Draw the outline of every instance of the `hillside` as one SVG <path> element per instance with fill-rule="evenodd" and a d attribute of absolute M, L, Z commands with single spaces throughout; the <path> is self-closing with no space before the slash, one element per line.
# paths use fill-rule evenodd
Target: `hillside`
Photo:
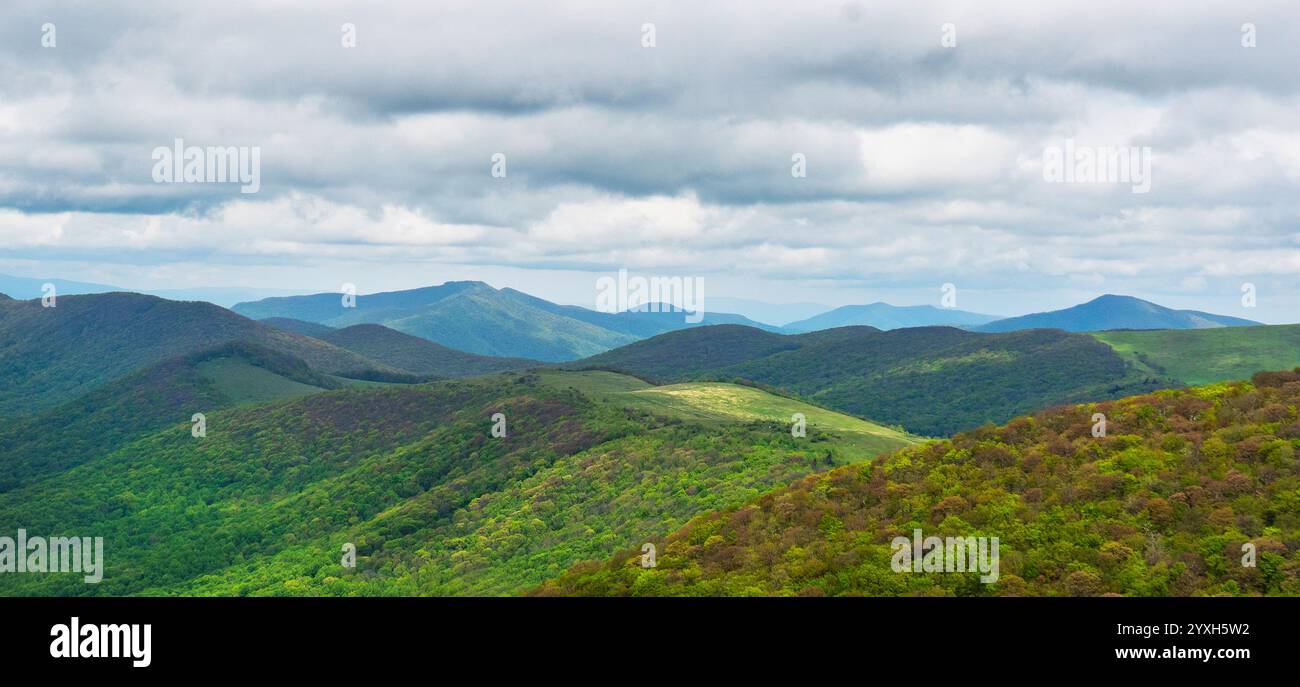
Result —
<path fill-rule="evenodd" d="M 208 437 L 195 440 L 184 420 L 0 495 L 0 522 L 22 522 L 31 532 L 93 532 L 106 538 L 108 574 L 100 585 L 86 585 L 68 576 L 0 576 L 0 594 L 326 594 L 507 594 L 534 586 L 584 559 L 609 555 L 708 510 L 735 505 L 819 470 L 870 456 L 845 450 L 835 430 L 878 431 L 868 423 L 812 409 L 807 438 L 791 437 L 784 401 L 747 397 L 745 415 L 737 421 L 692 421 L 691 396 L 655 404 L 655 413 L 607 397 L 619 389 L 642 389 L 642 383 L 604 373 L 507 374 L 498 376 L 370 389 L 344 389 L 268 404 L 220 409 L 207 415 Z M 355 571 L 339 566 L 341 545 L 356 543 L 359 560 Z M 492 413 L 507 417 L 507 437 L 491 437 Z M 916 441 L 897 434 L 891 448 Z"/>
<path fill-rule="evenodd" d="M 440 286 L 357 296 L 354 308 L 343 308 L 340 294 L 274 298 L 235 305 L 234 311 L 255 319 L 290 318 L 339 327 L 365 323 L 378 324 L 458 350 L 485 356 L 515 357 L 552 362 L 568 361 L 592 355 L 660 333 L 692 326 L 681 312 L 639 312 L 605 313 L 574 306 L 559 305 L 512 289 L 496 289 L 482 282 L 449 282 Z M 707 313 L 701 324 L 738 323 L 773 329 L 737 315 Z"/>
<path fill-rule="evenodd" d="M 996 316 L 931 306 L 894 306 L 880 301 L 872 304 L 843 306 L 809 318 L 787 324 L 784 329 L 795 332 L 803 332 L 858 325 L 887 330 L 912 327 L 933 326 L 948 326 L 967 327 L 984 324 L 1000 319 Z"/>
<path fill-rule="evenodd" d="M 281 330 L 318 338 L 336 330 L 336 328 L 312 322 L 281 317 L 274 317 L 258 320 L 262 323 Z"/>
<path fill-rule="evenodd" d="M 158 363 L 99 387 L 75 399 L 35 415 L 0 426 L 0 456 L 4 457 L 0 478 L 0 493 L 41 476 L 59 472 L 109 452 L 140 436 L 168 426 L 189 422 L 194 413 L 209 413 L 225 407 L 293 397 L 341 387 L 344 383 L 311 370 L 302 361 L 266 348 L 243 343 L 233 343 Z"/>
<path fill-rule="evenodd" d="M 1005 332 L 1038 328 L 1051 328 L 1074 332 L 1091 332 L 1120 329 L 1150 330 L 1159 329 L 1194 329 L 1259 325 L 1260 323 L 1244 319 L 1190 310 L 1174 310 L 1134 297 L 1106 294 L 1086 303 L 1060 310 L 998 320 L 974 328 L 986 332 Z"/>
<path fill-rule="evenodd" d="M 756 321 L 737 314 L 714 312 L 699 313 L 700 322 L 690 323 L 685 320 L 687 313 L 668 304 L 661 303 L 645 304 L 619 313 L 608 313 L 570 305 L 559 305 L 510 288 L 504 288 L 499 291 L 505 296 L 549 312 L 568 317 L 639 338 L 644 338 L 665 332 L 696 326 L 704 326 L 720 324 L 739 324 L 769 331 L 780 331 L 780 328 Z"/>
<path fill-rule="evenodd" d="M 1189 385 L 1196 385 L 1235 379 L 1245 379 L 1259 371 L 1291 368 L 1300 364 L 1300 324 L 1190 330 L 1132 331 L 1099 332 L 1092 335 L 1111 346 L 1135 364 Z"/>
<path fill-rule="evenodd" d="M 320 294 L 308 296 L 273 298 L 235 305 L 234 311 L 252 318 L 285 317 L 318 323 L 338 328 L 359 324 L 378 324 L 461 351 L 485 356 L 520 357 L 546 361 L 561 361 L 592 354 L 634 341 L 639 337 L 573 318 L 562 312 L 563 306 L 545 309 L 518 294 L 497 290 L 481 282 L 449 282 L 440 286 L 357 296 L 354 308 L 343 308 L 340 294 Z"/>
<path fill-rule="evenodd" d="M 706 424 L 767 421 L 789 426 L 795 413 L 804 415 L 807 425 L 823 431 L 843 461 L 855 462 L 901 446 L 918 443 L 921 439 L 895 429 L 748 386 L 717 382 L 695 382 L 655 386 L 633 377 L 605 371 L 570 372 L 562 371 L 543 371 L 539 373 L 542 384 L 558 388 L 572 388 L 594 398 L 657 415 Z"/>
<path fill-rule="evenodd" d="M 909 328 L 884 332 L 864 327 L 842 328 L 792 336 L 780 336 L 737 327 L 708 327 L 663 335 L 574 364 L 623 371 L 663 381 L 712 380 L 748 380 L 781 389 L 825 406 L 929 436 L 939 436 L 1058 404 L 1117 397 L 1178 384 L 1128 362 L 1111 348 L 1089 336 L 1044 330 L 985 335 L 948 327 Z"/>
<path fill-rule="evenodd" d="M 440 377 L 461 377 L 524 369 L 541 365 L 538 361 L 518 358 L 502 358 L 482 356 L 451 349 L 428 340 L 374 324 L 363 324 L 329 331 L 318 336 L 321 340 L 392 367 L 420 375 Z"/>
<path fill-rule="evenodd" d="M 771 355 L 783 351 L 798 348 L 801 344 L 797 337 L 785 336 L 738 325 L 719 325 L 675 331 L 640 341 L 572 363 L 568 367 L 597 369 L 606 368 L 628 371 L 641 376 L 659 380 L 683 379 L 721 367 Z"/>
<path fill-rule="evenodd" d="M 91 295 L 59 296 L 56 307 L 43 309 L 39 300 L 0 300 L 0 417 L 26 415 L 66 402 L 101 385 L 152 364 L 237 341 L 255 344 L 302 360 L 316 370 L 334 374 L 347 374 L 367 370 L 391 371 L 386 366 L 327 343 L 257 323 L 217 306 L 201 302 L 177 302 L 140 294 L 112 293 Z"/>
<path fill-rule="evenodd" d="M 657 566 L 643 569 L 638 548 L 602 562 L 583 563 L 536 591 L 546 595 L 799 595 L 803 596 L 988 595 L 1300 595 L 1300 496 L 1300 466 L 1295 455 L 1300 446 L 1300 372 L 1259 374 L 1252 383 L 1230 383 L 1056 409 L 883 456 L 872 462 L 815 475 L 736 507 L 704 515 L 658 541 Z M 998 580 L 981 584 L 978 573 L 894 572 L 894 537 L 912 538 L 917 528 L 926 536 L 999 538 Z M 1103 413 L 1109 420 L 1106 437 L 1092 436 L 1093 413 Z M 1244 544 L 1254 545 L 1256 565 L 1241 565 Z"/>

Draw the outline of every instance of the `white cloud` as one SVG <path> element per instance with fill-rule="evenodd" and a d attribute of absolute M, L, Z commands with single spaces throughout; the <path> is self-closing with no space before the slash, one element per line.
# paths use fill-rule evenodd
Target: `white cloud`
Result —
<path fill-rule="evenodd" d="M 144 0 L 65 12 L 57 2 L 22 3 L 0 30 L 0 258 L 19 264 L 144 265 L 160 276 L 194 272 L 179 265 L 279 264 L 301 266 L 426 260 L 470 270 L 530 268 L 544 288 L 548 271 L 648 268 L 801 280 L 926 286 L 951 278 L 1032 300 L 1047 291 L 1075 298 L 1076 288 L 1222 290 L 1220 281 L 1299 273 L 1300 136 L 1294 123 L 1300 95 L 1300 30 L 1291 0 L 1269 0 L 1251 6 L 1261 46 L 1239 47 L 1240 8 L 1208 0 L 1144 3 L 1086 0 L 987 3 L 888 1 L 845 10 L 845 3 L 732 2 L 637 5 L 569 1 L 543 6 L 531 1 L 350 4 L 345 1 L 257 3 L 258 21 L 246 21 L 247 7 L 191 2 L 183 12 Z M 262 147 L 262 192 L 248 197 L 229 187 L 152 184 L 150 150 L 179 136 L 194 144 Z M 1043 183 L 1041 151 L 1067 137 L 1095 146 L 1150 145 L 1153 155 L 1153 193 L 1137 197 L 1124 187 Z M 59 48 L 40 49 L 30 30 L 52 16 L 59 22 Z M 342 49 L 337 28 L 342 15 L 358 26 L 358 48 Z M 957 48 L 939 47 L 939 25 L 957 24 Z M 642 22 L 656 22 L 658 47 L 640 48 Z M 508 178 L 491 178 L 490 158 L 507 154 Z M 795 151 L 809 161 L 806 179 L 789 174 Z"/>

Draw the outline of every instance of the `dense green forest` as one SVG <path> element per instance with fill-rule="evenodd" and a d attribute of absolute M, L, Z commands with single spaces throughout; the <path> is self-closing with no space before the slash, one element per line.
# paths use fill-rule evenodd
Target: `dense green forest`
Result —
<path fill-rule="evenodd" d="M 1256 365 L 1239 359 L 1282 360 L 1293 343 L 1287 328 L 1073 334 L 1049 329 L 985 335 L 944 326 L 883 331 L 857 326 L 786 336 L 734 324 L 693 328 L 662 335 L 560 369 L 553 366 L 454 380 L 429 380 L 534 366 L 533 361 L 467 354 L 373 324 L 295 334 L 200 303 L 178 303 L 132 294 L 62 297 L 56 310 L 0 298 L 0 520 L 38 535 L 104 536 L 107 569 L 102 585 L 85 585 L 74 575 L 0 575 L 0 594 L 396 594 L 944 594 L 1135 594 L 1296 593 L 1297 411 L 1300 384 L 1291 373 L 1263 374 L 1245 382 L 1098 401 Z M 988 586 L 964 576 L 895 575 L 875 557 L 895 535 L 917 528 L 998 536 L 1003 542 L 1003 578 Z M 661 544 L 660 568 L 628 568 L 631 554 L 647 542 Z M 1249 541 L 1259 549 L 1259 566 L 1241 571 L 1231 550 Z M 1091 417 L 1100 411 L 1110 421 L 1108 437 L 1091 436 Z M 915 429 L 934 436 L 967 427 L 954 438 L 922 445 Z M 1074 401 L 1084 402 L 993 426 L 992 422 Z M 191 414 L 205 414 L 207 436 L 191 435 Z M 343 545 L 357 546 L 356 568 L 342 566 Z M 807 436 L 791 435 L 795 416 L 807 418 Z M 1235 332 L 1269 331 L 1252 346 Z M 495 413 L 503 413 L 508 432 L 494 437 Z"/>
<path fill-rule="evenodd" d="M 1165 391 L 1113 401 L 1057 408 L 880 457 L 874 461 L 815 475 L 733 508 L 702 516 L 660 541 L 656 568 L 642 568 L 638 549 L 601 562 L 586 562 L 534 591 L 539 594 L 622 595 L 1300 595 L 1300 419 L 1300 367 L 1294 372 L 1255 374 L 1253 381 Z M 1000 580 L 983 585 L 974 573 L 898 573 L 891 570 L 892 540 L 918 529 L 939 537 L 983 536 L 1000 538 Z M 1093 436 L 1098 412 L 1108 420 L 1106 436 Z M 1243 565 L 1245 545 L 1254 547 L 1255 566 Z"/>
<path fill-rule="evenodd" d="M 0 522 L 19 523 L 32 533 L 104 536 L 107 572 L 101 585 L 86 585 L 67 575 L 0 575 L 0 594 L 507 594 L 535 585 L 584 559 L 606 556 L 709 510 L 735 505 L 816 471 L 872 456 L 847 433 L 867 435 L 885 449 L 915 443 L 915 438 L 809 406 L 808 437 L 793 438 L 786 414 L 793 400 L 759 401 L 763 392 L 742 387 L 756 416 L 710 422 L 709 398 L 695 411 L 696 395 L 667 394 L 649 406 L 617 401 L 612 394 L 648 385 L 604 373 L 569 373 L 572 384 L 548 374 L 514 374 L 428 384 L 337 390 L 268 404 L 231 407 L 208 414 L 206 438 L 194 438 L 186 419 L 51 474 L 0 493 Z M 358 547 L 357 568 L 341 566 L 343 543 Z M 506 417 L 506 437 L 491 436 L 495 412 Z"/>
<path fill-rule="evenodd" d="M 47 474 L 54 474 L 93 459 L 147 433 L 190 420 L 195 412 L 208 413 L 237 404 L 261 402 L 343 387 L 348 381 L 317 373 L 296 358 L 256 345 L 237 342 L 159 363 L 105 385 L 54 408 L 0 425 L 0 454 L 3 458 L 3 468 L 0 472 L 0 493 Z"/>
<path fill-rule="evenodd" d="M 718 326 L 665 334 L 579 362 L 573 366 L 622 370 L 660 380 L 750 380 L 792 393 L 832 408 L 930 436 L 942 436 L 988 422 L 1002 422 L 1020 414 L 1064 403 L 1115 398 L 1180 384 L 1126 358 L 1093 337 L 1054 330 L 1036 330 L 986 335 L 948 327 L 924 327 L 883 331 L 867 327 L 846 327 L 787 337 L 738 326 Z"/>
<path fill-rule="evenodd" d="M 171 301 L 131 292 L 59 297 L 56 308 L 43 308 L 39 300 L 21 301 L 0 298 L 0 419 L 31 415 L 72 400 L 145 367 L 233 342 L 250 343 L 298 358 L 318 371 L 335 374 L 363 370 L 403 372 L 317 339 L 291 333 L 258 323 L 208 303 Z"/>
<path fill-rule="evenodd" d="M 451 349 L 428 340 L 374 324 L 362 324 L 313 335 L 322 340 L 388 366 L 415 374 L 442 378 L 471 376 L 513 370 L 521 370 L 542 365 L 538 361 L 519 358 L 502 358 L 477 355 Z"/>

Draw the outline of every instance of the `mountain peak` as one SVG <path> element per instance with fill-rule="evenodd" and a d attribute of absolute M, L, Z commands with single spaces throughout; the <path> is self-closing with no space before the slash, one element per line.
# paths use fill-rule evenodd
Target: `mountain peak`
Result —
<path fill-rule="evenodd" d="M 1261 324 L 1246 319 L 1188 310 L 1176 310 L 1137 297 L 1107 293 L 1081 304 L 1060 310 L 1036 313 L 992 322 L 979 327 L 978 331 L 1001 332 L 1042 328 L 1079 332 L 1114 330 L 1198 329 L 1231 326 L 1251 326 Z"/>
<path fill-rule="evenodd" d="M 1128 295 L 1107 293 L 1097 297 L 1084 304 L 1143 304 L 1161 307 L 1151 301 Z"/>
<path fill-rule="evenodd" d="M 846 305 L 807 319 L 787 324 L 785 329 L 797 332 L 807 332 L 853 325 L 863 325 L 885 330 L 927 326 L 944 326 L 967 327 L 989 323 L 1000 318 L 994 316 L 948 308 L 938 308 L 931 305 L 909 306 L 894 306 L 881 300 L 865 305 Z"/>

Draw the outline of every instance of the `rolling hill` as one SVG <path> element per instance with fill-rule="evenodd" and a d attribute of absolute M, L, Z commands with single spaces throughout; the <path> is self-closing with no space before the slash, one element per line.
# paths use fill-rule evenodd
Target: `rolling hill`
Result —
<path fill-rule="evenodd" d="M 535 586 L 580 560 L 609 555 L 708 510 L 735 505 L 814 472 L 873 456 L 860 442 L 870 436 L 890 450 L 917 440 L 865 422 L 752 390 L 717 384 L 710 396 L 668 390 L 651 399 L 643 382 L 607 373 L 548 372 L 491 376 L 424 384 L 335 390 L 258 405 L 229 407 L 208 413 L 206 438 L 193 438 L 187 418 L 0 493 L 0 522 L 21 522 L 33 532 L 94 532 L 105 539 L 107 573 L 100 585 L 83 585 L 77 576 L 0 575 L 0 594 L 174 594 L 272 595 L 337 594 L 508 594 Z M 807 438 L 791 437 L 788 413 L 795 408 L 810 414 Z M 356 570 L 339 565 L 344 542 L 358 547 Z M 490 435 L 495 412 L 508 419 L 506 437 Z"/>
<path fill-rule="evenodd" d="M 1006 332 L 1038 328 L 1051 328 L 1074 332 L 1090 332 L 1121 329 L 1150 330 L 1159 329 L 1194 329 L 1259 325 L 1260 323 L 1244 319 L 1190 310 L 1174 310 L 1134 297 L 1106 294 L 1086 303 L 1060 310 L 1004 319 L 975 327 L 976 331 L 993 332 Z"/>
<path fill-rule="evenodd" d="M 738 325 L 718 325 L 683 330 L 650 338 L 572 363 L 568 366 L 579 369 L 611 369 L 625 371 L 658 380 L 676 380 L 685 379 L 717 368 L 771 355 L 800 347 L 801 339 Z"/>
<path fill-rule="evenodd" d="M 501 357 L 519 357 L 556 363 L 585 357 L 663 332 L 692 326 L 682 312 L 633 311 L 618 313 L 605 313 L 574 306 L 559 305 L 512 289 L 496 289 L 482 282 L 449 282 L 439 286 L 358 296 L 353 308 L 344 308 L 339 294 L 275 298 L 235 305 L 234 311 L 255 319 L 289 318 L 340 327 L 366 323 L 383 325 L 464 352 Z M 736 323 L 775 329 L 736 315 L 707 312 L 701 324 Z"/>
<path fill-rule="evenodd" d="M 1300 325 L 1272 325 L 1274 326 L 1230 327 L 1208 329 L 1145 331 L 1108 331 L 1091 334 L 1106 343 L 1142 369 L 1149 369 L 1152 373 L 1170 377 L 1188 385 L 1196 385 L 1247 378 L 1260 371 L 1291 368 L 1300 364 Z"/>
<path fill-rule="evenodd" d="M 361 324 L 322 333 L 317 338 L 339 347 L 392 367 L 420 375 L 439 377 L 461 377 L 524 369 L 540 366 L 538 361 L 519 358 L 503 358 L 477 355 L 454 350 L 425 339 L 373 324 Z"/>
<path fill-rule="evenodd" d="M 901 431 L 749 386 L 717 382 L 692 382 L 657 386 L 631 376 L 605 371 L 540 371 L 541 383 L 558 388 L 572 388 L 594 398 L 657 415 L 706 424 L 755 422 L 764 421 L 790 425 L 794 414 L 803 414 L 808 425 L 824 431 L 831 437 L 830 444 L 840 449 L 836 453 L 845 461 L 856 462 L 894 448 L 919 442 L 918 438 Z"/>
<path fill-rule="evenodd" d="M 534 591 L 541 595 L 683 596 L 1007 595 L 1098 596 L 1300 595 L 1300 501 L 1298 497 L 1300 434 L 1300 372 L 1258 374 L 1252 382 L 1162 392 L 1096 404 L 1063 407 L 889 454 L 870 462 L 814 475 L 738 506 L 705 515 L 657 540 L 657 565 L 643 568 L 639 546 L 601 562 L 583 563 Z M 916 530 L 931 538 L 980 537 L 1000 540 L 996 580 L 981 583 L 980 572 L 947 572 L 927 566 L 895 572 L 896 536 L 911 544 Z M 1105 414 L 1109 429 L 1104 437 L 1093 437 L 1094 413 Z M 1242 565 L 1247 544 L 1257 556 L 1255 565 Z"/>
<path fill-rule="evenodd" d="M 289 318 L 274 317 L 259 320 L 264 324 L 286 331 L 318 338 L 337 330 L 333 327 L 317 323 Z"/>
<path fill-rule="evenodd" d="M 1048 329 L 987 335 L 943 326 L 882 331 L 864 327 L 851 327 L 785 336 L 734 326 L 715 326 L 669 333 L 575 363 L 571 367 L 623 371 L 661 381 L 748 380 L 773 387 L 831 408 L 927 435 L 939 436 L 1058 404 L 1116 397 L 1179 384 L 1131 362 L 1093 337 Z"/>
<path fill-rule="evenodd" d="M 140 294 L 110 293 L 106 294 L 59 296 L 56 307 L 43 309 L 39 300 L 0 300 L 0 417 L 32 414 L 78 397 L 105 383 L 165 360 L 239 341 L 255 344 L 299 359 L 317 371 L 333 374 L 354 374 L 366 371 L 395 373 L 399 371 L 317 339 L 272 328 L 208 303 L 170 301 Z"/>
<path fill-rule="evenodd" d="M 345 386 L 349 382 L 315 372 L 299 359 L 260 346 L 236 342 L 158 363 L 103 385 L 79 397 L 39 413 L 0 426 L 0 456 L 4 456 L 0 477 L 0 493 L 42 476 L 63 471 L 102 455 L 141 435 L 191 420 L 194 413 L 209 413 L 226 407 L 290 398 Z"/>
<path fill-rule="evenodd" d="M 858 325 L 867 326 L 882 330 L 927 326 L 946 326 L 969 327 L 988 323 L 1000 319 L 996 316 L 930 306 L 894 306 L 880 301 L 872 304 L 843 306 L 806 319 L 786 324 L 784 329 L 794 332 L 803 332 Z"/>

